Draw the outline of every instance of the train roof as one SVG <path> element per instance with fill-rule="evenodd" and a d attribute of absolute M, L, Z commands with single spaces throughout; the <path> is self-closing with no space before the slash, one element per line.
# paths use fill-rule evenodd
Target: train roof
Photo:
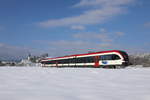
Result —
<path fill-rule="evenodd" d="M 118 50 L 109 50 L 107 51 L 92 52 L 90 53 L 78 54 L 70 55 L 59 57 L 50 58 L 48 57 L 42 60 L 51 60 L 55 59 L 64 58 L 77 56 L 92 55 L 95 54 L 106 53 L 115 52 L 119 53 L 124 52 L 126 51 Z"/>

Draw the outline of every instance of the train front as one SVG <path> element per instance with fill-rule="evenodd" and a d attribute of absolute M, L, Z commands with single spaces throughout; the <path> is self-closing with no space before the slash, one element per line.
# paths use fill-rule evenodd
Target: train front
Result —
<path fill-rule="evenodd" d="M 122 65 L 124 66 L 128 66 L 129 64 L 129 57 L 127 53 L 123 51 L 120 51 L 121 56 L 122 54 L 123 60 Z"/>

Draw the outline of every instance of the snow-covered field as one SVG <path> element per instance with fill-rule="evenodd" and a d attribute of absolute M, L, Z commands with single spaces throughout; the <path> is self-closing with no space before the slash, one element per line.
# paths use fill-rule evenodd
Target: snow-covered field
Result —
<path fill-rule="evenodd" d="M 30 67 L 0 67 L 0 100 L 150 100 L 150 68 L 134 68 L 118 69 L 114 69 L 82 68 L 52 68 Z"/>

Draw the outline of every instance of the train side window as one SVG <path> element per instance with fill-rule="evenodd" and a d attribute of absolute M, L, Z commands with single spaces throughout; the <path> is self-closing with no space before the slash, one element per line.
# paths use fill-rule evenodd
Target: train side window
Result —
<path fill-rule="evenodd" d="M 76 58 L 76 62 L 78 63 L 82 63 L 83 62 L 83 58 Z"/>
<path fill-rule="evenodd" d="M 103 55 L 99 57 L 101 61 L 102 60 L 105 60 L 105 56 Z"/>
<path fill-rule="evenodd" d="M 94 57 L 87 57 L 86 59 L 86 63 L 89 63 L 94 62 Z"/>
<path fill-rule="evenodd" d="M 61 63 L 61 61 L 59 60 L 57 60 L 57 63 Z"/>
<path fill-rule="evenodd" d="M 89 57 L 85 57 L 85 62 L 87 63 L 91 62 L 89 60 Z"/>
<path fill-rule="evenodd" d="M 76 59 L 74 57 L 72 60 L 72 63 L 75 63 L 76 61 Z"/>
<path fill-rule="evenodd" d="M 80 58 L 77 58 L 76 61 L 78 63 L 82 62 L 81 61 Z"/>
<path fill-rule="evenodd" d="M 65 63 L 69 63 L 69 59 L 67 59 L 66 58 Z"/>
<path fill-rule="evenodd" d="M 110 55 L 104 55 L 100 56 L 100 60 L 117 60 L 121 58 L 117 55 L 115 54 L 114 54 Z"/>
<path fill-rule="evenodd" d="M 82 63 L 82 58 L 79 58 L 79 63 Z"/>
<path fill-rule="evenodd" d="M 64 62 L 66 65 L 68 63 L 68 59 L 65 59 Z"/>
<path fill-rule="evenodd" d="M 63 58 L 61 61 L 60 59 L 60 63 L 63 64 L 64 62 Z"/>
<path fill-rule="evenodd" d="M 112 55 L 102 55 L 101 57 L 100 55 L 100 60 L 112 60 Z"/>
<path fill-rule="evenodd" d="M 90 57 L 90 62 L 94 62 L 94 57 Z"/>
<path fill-rule="evenodd" d="M 76 58 L 76 63 L 87 63 L 94 62 L 94 58 L 92 57 L 82 57 L 80 58 Z"/>
<path fill-rule="evenodd" d="M 67 60 L 69 60 L 69 63 L 74 63 L 74 59 L 72 58 Z"/>
<path fill-rule="evenodd" d="M 63 59 L 62 63 L 63 62 L 64 65 L 66 63 L 66 59 Z"/>
<path fill-rule="evenodd" d="M 65 65 L 67 63 L 67 59 L 64 59 L 63 62 Z"/>
<path fill-rule="evenodd" d="M 73 61 L 70 59 L 67 60 L 69 64 L 70 63 Z"/>
<path fill-rule="evenodd" d="M 107 60 L 106 57 L 106 55 L 103 55 L 99 57 L 101 58 L 99 59 L 103 60 Z"/>
<path fill-rule="evenodd" d="M 57 61 L 59 62 L 57 63 L 63 64 L 64 60 L 62 59 Z"/>
<path fill-rule="evenodd" d="M 83 58 L 79 58 L 79 63 L 82 63 L 83 62 Z"/>
<path fill-rule="evenodd" d="M 67 59 L 63 59 L 62 62 L 64 64 L 68 63 L 67 62 Z"/>
<path fill-rule="evenodd" d="M 86 57 L 83 57 L 82 59 L 82 63 L 86 63 Z"/>

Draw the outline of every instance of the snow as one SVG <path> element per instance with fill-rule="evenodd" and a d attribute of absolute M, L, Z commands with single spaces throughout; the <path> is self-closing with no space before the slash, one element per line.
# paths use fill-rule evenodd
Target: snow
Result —
<path fill-rule="evenodd" d="M 150 68 L 135 68 L 117 69 L 113 69 L 91 68 L 53 68 L 31 67 L 0 67 L 0 100 L 150 100 Z"/>

